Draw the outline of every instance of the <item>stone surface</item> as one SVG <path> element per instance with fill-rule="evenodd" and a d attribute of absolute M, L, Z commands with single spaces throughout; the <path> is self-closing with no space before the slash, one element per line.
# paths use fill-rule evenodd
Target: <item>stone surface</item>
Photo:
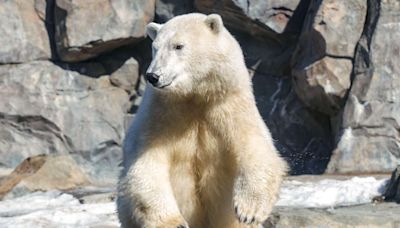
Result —
<path fill-rule="evenodd" d="M 379 17 L 379 1 L 369 0 L 368 20 L 362 36 L 356 49 L 354 78 L 349 96 L 345 106 L 339 133 L 339 141 L 326 172 L 333 173 L 384 172 L 391 172 L 400 160 L 400 79 L 400 44 L 397 40 L 400 36 L 400 2 L 394 0 L 382 1 Z"/>
<path fill-rule="evenodd" d="M 20 164 L 8 175 L 7 175 L 0 180 L 0 198 L 2 198 L 8 193 L 18 184 L 25 178 L 35 174 L 43 165 L 46 161 L 46 156 L 42 155 L 40 155 L 36 156 L 30 157 L 26 159 Z"/>
<path fill-rule="evenodd" d="M 383 203 L 381 204 L 369 204 L 358 206 L 344 207 L 332 209 L 313 209 L 299 208 L 279 207 L 274 209 L 272 215 L 264 225 L 267 228 L 277 228 L 294 227 L 298 228 L 319 227 L 342 228 L 360 228 L 364 227 L 377 228 L 386 227 L 391 228 L 400 226 L 400 217 L 398 216 L 400 212 L 400 207 L 398 204 L 388 203 Z"/>
<path fill-rule="evenodd" d="M 367 9 L 367 4 L 365 0 L 345 1 L 324 0 L 322 1 L 312 1 L 306 17 L 296 50 L 292 59 L 292 68 L 293 82 L 296 92 L 301 100 L 309 107 L 318 111 L 331 115 L 337 114 L 344 104 L 347 92 L 350 87 L 350 80 L 352 69 L 352 61 L 354 54 L 355 47 L 362 33 Z"/>
<path fill-rule="evenodd" d="M 83 171 L 69 155 L 50 156 L 42 155 L 34 156 L 26 159 L 9 175 L 0 183 L 0 197 L 4 196 L 7 198 L 17 197 L 28 192 L 41 191 L 45 191 L 54 189 L 63 190 L 73 189 L 84 185 L 88 185 L 89 181 Z"/>
<path fill-rule="evenodd" d="M 128 47 L 124 47 L 103 55 L 96 59 L 105 69 L 108 75 L 110 75 L 110 80 L 113 85 L 123 89 L 132 95 L 135 95 L 139 78 L 139 73 L 140 67 L 139 62 L 135 59 L 140 57 L 137 54 L 137 50 L 129 46 Z"/>
<path fill-rule="evenodd" d="M 7 99 L 0 99 L 0 144 L 1 166 L 14 167 L 27 157 L 39 154 L 71 154 L 88 173 L 93 178 L 98 181 L 115 180 L 118 172 L 117 166 L 121 157 L 121 151 L 120 146 L 124 136 L 124 117 L 129 107 L 129 96 L 125 91 L 112 85 L 108 76 L 99 76 L 105 72 L 100 64 L 58 65 L 48 62 L 34 62 L 25 64 L 0 66 L 0 97 L 7 97 Z"/>
<path fill-rule="evenodd" d="M 12 1 L 0 1 L 0 42 L 1 46 L 0 51 L 0 64 L 9 63 L 19 63 L 34 60 L 51 58 L 51 53 L 49 37 L 46 29 L 46 25 L 45 21 L 48 16 L 42 5 L 42 11 L 38 10 L 40 7 L 39 0 L 16 0 Z"/>
<path fill-rule="evenodd" d="M 110 75 L 110 80 L 112 84 L 127 91 L 127 92 L 132 93 L 137 88 L 135 88 L 137 84 L 139 77 L 139 67 L 138 63 L 134 58 L 130 58 L 117 70 Z"/>
<path fill-rule="evenodd" d="M 253 35 L 258 36 L 263 35 L 275 37 L 279 34 L 283 33 L 287 31 L 290 32 L 297 31 L 299 25 L 301 28 L 302 17 L 305 15 L 299 15 L 295 17 L 294 23 L 291 24 L 291 19 L 294 15 L 296 10 L 302 11 L 300 14 L 304 13 L 309 1 L 291 0 L 270 0 L 266 1 L 258 0 L 225 0 L 221 1 L 213 0 L 195 0 L 195 6 L 200 12 L 211 13 L 219 13 L 223 17 L 225 24 L 234 28 L 251 33 Z"/>
<path fill-rule="evenodd" d="M 59 56 L 62 60 L 71 62 L 85 60 L 124 45 L 132 43 L 145 37 L 145 26 L 153 20 L 154 14 L 155 0 L 137 0 L 137 1 L 123 0 L 56 0 L 55 20 L 56 30 L 56 43 Z"/>

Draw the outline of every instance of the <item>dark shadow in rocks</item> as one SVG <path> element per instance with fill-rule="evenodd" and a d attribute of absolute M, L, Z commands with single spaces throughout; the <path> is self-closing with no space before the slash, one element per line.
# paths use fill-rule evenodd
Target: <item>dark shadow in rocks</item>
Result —
<path fill-rule="evenodd" d="M 51 59 L 53 60 L 57 60 L 58 58 L 58 54 L 56 49 L 55 38 L 55 19 L 54 14 L 55 14 L 54 10 L 55 4 L 55 0 L 46 0 L 46 7 L 45 11 L 46 11 L 45 21 L 45 25 L 47 32 L 49 40 L 51 52 Z"/>
<path fill-rule="evenodd" d="M 399 164 L 395 170 L 394 170 L 387 186 L 383 195 L 384 196 L 384 200 L 388 202 L 393 202 L 400 203 L 400 166 Z"/>
<path fill-rule="evenodd" d="M 269 75 L 263 75 L 256 73 L 253 78 L 254 93 L 256 98 L 257 106 L 264 120 L 267 124 L 273 137 L 276 146 L 281 154 L 288 162 L 291 170 L 290 174 L 294 175 L 307 174 L 320 174 L 324 172 L 329 161 L 333 147 L 329 118 L 326 116 L 311 111 L 304 106 L 297 97 L 293 89 L 290 77 L 282 75 L 277 76 Z"/>
<path fill-rule="evenodd" d="M 293 87 L 289 64 L 290 58 L 293 52 L 294 44 L 281 44 L 274 39 L 261 41 L 248 34 L 230 30 L 242 46 L 244 53 L 246 65 L 253 76 L 253 87 L 258 109 L 260 113 L 270 130 L 276 146 L 281 154 L 289 163 L 291 170 L 291 174 L 320 174 L 324 172 L 330 158 L 333 147 L 330 122 L 329 117 L 309 109 L 300 101 L 295 92 Z"/>
<path fill-rule="evenodd" d="M 308 11 L 310 4 L 311 0 L 301 0 L 296 8 L 293 13 L 284 30 L 283 34 L 299 34 L 302 30 L 304 22 L 305 19 Z M 320 3 L 321 5 L 322 1 L 317 1 L 319 5 Z"/>
<path fill-rule="evenodd" d="M 308 109 L 300 100 L 294 90 L 292 82 L 290 61 L 296 46 L 298 37 L 302 29 L 302 25 L 310 2 L 306 0 L 301 2 L 294 14 L 294 18 L 301 21 L 290 22 L 286 30 L 287 34 L 281 34 L 282 39 L 276 39 L 273 37 L 265 37 L 261 39 L 242 31 L 235 30 L 228 26 L 228 28 L 239 42 L 243 50 L 246 64 L 253 77 L 253 87 L 258 109 L 260 113 L 270 130 L 276 146 L 283 157 L 288 161 L 291 171 L 290 173 L 295 175 L 304 174 L 320 174 L 324 172 L 329 161 L 333 147 L 333 142 L 329 117 L 318 112 Z M 324 40 L 320 40 L 317 52 L 315 62 L 323 57 L 326 49 L 326 44 Z M 315 17 L 315 11 L 311 17 Z M 290 32 L 291 36 L 286 36 Z M 321 0 L 316 2 L 320 4 Z"/>
<path fill-rule="evenodd" d="M 156 0 L 156 6 L 155 17 L 154 21 L 157 23 L 164 23 L 166 22 L 175 16 L 176 16 L 189 13 L 194 12 L 194 4 L 193 0 Z"/>
<path fill-rule="evenodd" d="M 374 32 L 376 28 L 380 15 L 381 0 L 367 0 L 367 11 L 366 18 L 362 34 L 360 40 L 359 40 L 355 49 L 355 54 L 353 60 L 353 71 L 351 75 L 351 84 L 349 89 L 346 95 L 346 101 L 351 91 L 358 91 L 356 95 L 362 101 L 366 94 L 369 89 L 369 85 L 372 79 L 373 74 L 374 70 L 374 66 L 372 61 L 371 44 Z"/>
<path fill-rule="evenodd" d="M 151 43 L 146 39 L 137 44 L 124 46 L 104 53 L 92 59 L 84 61 L 73 63 L 69 63 L 58 61 L 53 61 L 53 63 L 62 68 L 69 71 L 74 71 L 86 76 L 96 78 L 106 75 L 111 75 L 121 67 L 128 59 L 133 58 L 137 60 L 139 64 L 140 72 L 143 72 L 148 66 L 151 61 Z"/>
<path fill-rule="evenodd" d="M 62 68 L 63 70 L 68 71 L 73 71 L 85 76 L 96 78 L 106 75 L 107 75 L 107 71 L 106 70 L 102 64 L 93 60 L 88 60 L 90 61 L 86 61 L 77 63 L 68 63 L 57 61 L 53 61 L 53 65 L 54 64 Z"/>

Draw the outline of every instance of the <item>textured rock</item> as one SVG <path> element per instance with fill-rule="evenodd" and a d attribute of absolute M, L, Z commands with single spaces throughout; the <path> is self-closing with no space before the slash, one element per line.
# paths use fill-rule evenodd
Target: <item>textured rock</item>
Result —
<path fill-rule="evenodd" d="M 381 204 L 369 204 L 358 206 L 336 208 L 334 209 L 313 209 L 299 208 L 281 207 L 275 208 L 271 216 L 263 226 L 267 228 L 277 228 L 294 227 L 298 228 L 319 227 L 342 228 L 361 228 L 366 227 L 375 228 L 388 227 L 388 228 L 400 226 L 400 218 L 398 215 L 400 212 L 400 206 L 392 203 L 385 203 Z"/>
<path fill-rule="evenodd" d="M 295 66 L 292 70 L 293 83 L 296 93 L 302 102 L 308 107 L 329 115 L 335 115 L 341 108 L 350 85 L 350 76 L 352 69 L 352 64 L 350 60 L 338 59 L 329 57 L 325 57 L 300 69 Z"/>
<path fill-rule="evenodd" d="M 132 93 L 132 91 L 135 91 L 139 76 L 139 67 L 138 63 L 134 58 L 130 58 L 122 66 L 110 75 L 110 79 L 111 83 L 118 87 L 123 89 L 130 93 Z"/>
<path fill-rule="evenodd" d="M 350 93 L 344 109 L 338 145 L 331 159 L 327 172 L 331 173 L 382 172 L 391 172 L 396 166 L 400 158 L 400 137 L 399 133 L 400 127 L 400 57 L 399 53 L 400 47 L 398 40 L 400 36 L 400 2 L 393 0 L 383 1 L 380 7 L 380 1 L 368 0 L 369 8 L 367 22 L 362 36 L 356 49 L 354 79 Z M 379 17 L 379 7 L 381 8 Z"/>
<path fill-rule="evenodd" d="M 39 155 L 39 156 L 30 157 L 25 160 L 4 180 L 0 183 L 0 196 L 4 196 L 7 193 L 6 198 L 18 197 L 22 193 L 26 193 L 36 191 L 45 191 L 54 189 L 65 190 L 76 188 L 84 185 L 88 185 L 89 183 L 88 179 L 76 162 L 68 155 L 52 156 Z"/>
<path fill-rule="evenodd" d="M 112 85 L 108 76 L 92 77 L 104 73 L 104 69 L 97 64 L 64 65 L 58 66 L 48 62 L 32 62 L 34 63 L 6 66 L 0 66 L 0 97 L 7 97 L 7 99 L 0 99 L 0 144 L 1 166 L 14 167 L 27 157 L 39 154 L 71 154 L 92 177 L 99 181 L 108 178 L 112 179 L 116 177 L 118 163 L 121 156 L 120 144 L 124 136 L 124 116 L 128 109 L 129 97 L 125 91 Z M 79 70 L 83 75 L 73 70 Z"/>
<path fill-rule="evenodd" d="M 137 58 L 137 50 L 131 47 L 123 47 L 104 55 L 103 55 L 96 60 L 101 63 L 104 67 L 108 75 L 110 75 L 110 80 L 113 85 L 123 89 L 132 95 L 135 95 L 139 78 L 139 62 L 134 58 Z"/>
<path fill-rule="evenodd" d="M 308 5 L 308 1 L 302 1 L 303 4 L 299 4 L 301 0 L 270 0 L 266 1 L 258 0 L 225 0 L 221 1 L 213 0 L 195 0 L 195 6 L 200 12 L 211 13 L 215 12 L 221 14 L 224 20 L 225 24 L 239 30 L 245 31 L 257 36 L 262 35 L 271 36 L 275 37 L 278 32 L 278 34 L 293 30 L 297 31 L 299 24 L 301 27 L 302 15 L 296 18 L 293 25 L 289 26 L 292 17 L 298 7 L 300 11 L 304 11 L 306 5 Z"/>
<path fill-rule="evenodd" d="M 292 60 L 292 68 L 293 82 L 296 92 L 301 100 L 309 107 L 318 111 L 331 115 L 336 115 L 343 105 L 347 92 L 350 87 L 350 80 L 352 69 L 352 59 L 354 55 L 354 50 L 363 30 L 364 22 L 367 10 L 367 4 L 365 0 L 345 1 L 324 0 L 322 1 L 312 1 L 306 17 L 297 47 Z"/>
<path fill-rule="evenodd" d="M 59 56 L 64 61 L 79 61 L 88 59 L 96 56 L 104 52 L 114 49 L 123 45 L 135 42 L 145 36 L 145 27 L 149 22 L 153 20 L 154 14 L 155 0 L 139 0 L 135 1 L 125 0 L 56 0 L 55 22 L 56 24 L 56 43 Z"/>
<path fill-rule="evenodd" d="M 0 42 L 1 46 L 0 51 L 0 63 L 19 63 L 34 60 L 51 58 L 51 53 L 50 44 L 45 22 L 47 15 L 45 10 L 38 11 L 40 8 L 39 0 L 16 0 L 12 1 L 0 1 Z"/>
<path fill-rule="evenodd" d="M 36 156 L 30 157 L 26 159 L 20 164 L 8 175 L 1 179 L 0 184 L 0 198 L 2 198 L 8 193 L 24 178 L 32 175 L 36 173 L 43 165 L 46 161 L 46 157 L 43 155 L 40 155 Z"/>

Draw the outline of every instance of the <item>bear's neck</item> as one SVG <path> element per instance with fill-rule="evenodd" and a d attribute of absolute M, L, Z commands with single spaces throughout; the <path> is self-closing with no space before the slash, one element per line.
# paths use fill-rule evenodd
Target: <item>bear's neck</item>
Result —
<path fill-rule="evenodd" d="M 184 108 L 188 111 L 196 111 L 200 108 L 206 109 L 212 107 L 217 106 L 226 102 L 230 100 L 234 97 L 245 96 L 249 96 L 244 94 L 241 90 L 236 90 L 230 89 L 232 90 L 221 91 L 218 93 L 188 94 L 184 95 L 178 94 L 172 94 L 155 91 L 154 97 L 157 101 L 156 104 L 161 104 L 165 107 L 175 107 L 179 106 Z"/>

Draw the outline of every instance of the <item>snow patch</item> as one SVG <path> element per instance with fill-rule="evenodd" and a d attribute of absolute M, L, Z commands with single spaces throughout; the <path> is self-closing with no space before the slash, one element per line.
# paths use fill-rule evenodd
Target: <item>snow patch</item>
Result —
<path fill-rule="evenodd" d="M 119 223 L 116 214 L 116 207 L 114 202 L 90 204 L 82 204 L 75 198 L 71 195 L 62 193 L 57 191 L 50 191 L 48 192 L 38 192 L 14 199 L 0 202 L 0 227 L 5 228 L 22 228 L 29 227 L 42 228 L 61 227 L 65 228 L 82 227 L 119 227 Z"/>
<path fill-rule="evenodd" d="M 352 179 L 346 180 L 336 180 L 328 179 L 315 182 L 285 181 L 281 189 L 280 196 L 277 206 L 301 207 L 314 208 L 326 208 L 331 207 L 355 205 L 369 203 L 372 201 L 373 197 L 382 195 L 388 179 L 378 180 L 373 177 L 353 177 Z"/>

